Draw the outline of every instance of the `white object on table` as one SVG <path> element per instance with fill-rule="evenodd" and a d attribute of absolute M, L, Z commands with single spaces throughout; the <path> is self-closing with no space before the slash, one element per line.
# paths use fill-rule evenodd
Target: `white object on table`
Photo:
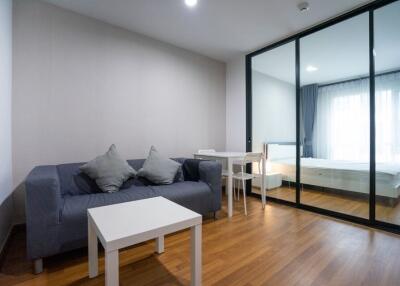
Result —
<path fill-rule="evenodd" d="M 162 197 L 153 198 L 88 209 L 88 225 L 89 277 L 92 278 L 98 276 L 98 246 L 97 239 L 98 237 L 105 250 L 105 281 L 107 286 L 114 286 L 119 285 L 119 262 L 118 253 L 120 249 L 152 239 L 156 239 L 156 252 L 160 253 L 164 252 L 164 235 L 171 233 L 187 228 L 191 228 L 191 285 L 200 286 L 201 284 L 202 261 L 201 257 L 202 219 L 201 215 L 181 206 Z"/>
<path fill-rule="evenodd" d="M 228 177 L 228 184 L 227 188 L 228 196 L 228 217 L 232 217 L 233 211 L 233 191 L 232 184 L 233 166 L 233 162 L 237 160 L 242 160 L 246 156 L 246 152 L 215 152 L 205 153 L 205 152 L 200 154 L 195 152 L 194 158 L 200 158 L 205 159 L 203 158 L 211 159 L 215 158 L 220 159 L 225 159 L 227 162 L 228 174 L 227 179 Z M 262 206 L 264 209 L 266 203 L 265 192 L 264 182 L 265 172 L 265 156 L 262 156 L 262 166 L 261 170 L 263 175 L 261 180 L 262 202 Z"/>

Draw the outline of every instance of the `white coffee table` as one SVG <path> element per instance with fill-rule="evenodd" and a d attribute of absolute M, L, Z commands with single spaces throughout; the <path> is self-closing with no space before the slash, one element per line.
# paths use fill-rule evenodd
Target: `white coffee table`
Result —
<path fill-rule="evenodd" d="M 192 211 L 162 197 L 147 199 L 95 208 L 88 209 L 88 234 L 89 256 L 89 277 L 92 278 L 98 275 L 98 237 L 105 250 L 105 284 L 108 286 L 119 286 L 119 260 L 118 253 L 120 249 L 152 239 L 156 239 L 156 252 L 160 253 L 164 252 L 164 235 L 188 228 L 191 228 L 191 285 L 201 285 L 201 261 L 202 216 Z"/>

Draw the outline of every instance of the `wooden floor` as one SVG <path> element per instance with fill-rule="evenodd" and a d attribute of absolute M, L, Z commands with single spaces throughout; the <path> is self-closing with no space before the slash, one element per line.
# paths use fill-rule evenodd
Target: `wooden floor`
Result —
<path fill-rule="evenodd" d="M 248 198 L 249 216 L 243 216 L 242 202 L 235 202 L 235 213 L 232 219 L 227 219 L 225 202 L 218 220 L 209 219 L 204 222 L 203 231 L 203 285 L 225 285 L 229 286 L 250 285 L 338 285 L 400 285 L 400 236 L 333 219 L 282 205 L 269 203 L 263 212 L 260 201 L 253 198 Z M 190 285 L 189 232 L 186 231 L 166 237 L 166 252 L 161 255 L 153 254 L 154 241 L 122 251 L 120 257 L 120 285 Z M 5 260 L 0 275 L 0 285 L 104 285 L 104 260 L 101 254 L 100 269 L 101 275 L 94 279 L 87 278 L 87 257 L 85 249 L 71 252 L 44 260 L 45 272 L 39 275 L 31 274 L 31 264 L 25 260 L 25 233 L 21 231 L 15 235 L 7 250 Z"/>
<path fill-rule="evenodd" d="M 343 213 L 359 217 L 369 218 L 369 202 L 368 198 L 364 198 L 349 196 L 344 193 L 343 194 L 331 193 L 303 188 L 301 192 L 301 203 L 321 208 Z M 382 221 L 400 225 L 400 203 L 397 203 L 394 207 L 377 201 L 376 212 L 376 219 Z M 268 191 L 268 196 L 285 200 L 295 202 L 295 187 L 281 187 Z"/>

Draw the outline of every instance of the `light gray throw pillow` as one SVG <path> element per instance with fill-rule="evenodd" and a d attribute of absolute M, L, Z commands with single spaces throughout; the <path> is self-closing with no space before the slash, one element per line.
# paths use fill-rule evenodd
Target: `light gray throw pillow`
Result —
<path fill-rule="evenodd" d="M 138 175 L 145 178 L 153 183 L 157 184 L 162 185 L 172 184 L 181 165 L 177 162 L 168 158 L 164 157 L 156 150 L 154 146 L 152 146 L 149 153 L 148 157 L 145 161 L 142 168 L 139 170 Z"/>
<path fill-rule="evenodd" d="M 93 160 L 80 167 L 80 170 L 94 180 L 100 189 L 104 192 L 109 192 L 109 193 L 118 191 L 122 184 L 131 177 L 136 175 L 137 173 L 127 162 L 126 160 L 122 159 L 118 153 L 115 145 L 113 144 L 105 154 L 97 157 Z"/>

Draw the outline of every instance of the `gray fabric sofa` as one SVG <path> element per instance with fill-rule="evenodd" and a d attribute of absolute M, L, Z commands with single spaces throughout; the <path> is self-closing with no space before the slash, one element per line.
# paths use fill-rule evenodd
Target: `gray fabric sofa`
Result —
<path fill-rule="evenodd" d="M 27 232 L 27 252 L 28 258 L 35 261 L 35 271 L 40 273 L 42 266 L 42 258 L 50 256 L 67 251 L 87 246 L 87 209 L 90 208 L 136 200 L 158 196 L 162 196 L 203 215 L 220 210 L 221 206 L 221 165 L 213 161 L 201 161 L 193 165 L 193 160 L 181 159 L 173 159 L 182 164 L 182 169 L 188 171 L 191 176 L 186 176 L 181 169 L 172 185 L 154 185 L 142 178 L 136 178 L 128 180 L 117 193 L 102 193 L 91 179 L 79 171 L 79 167 L 84 163 L 77 163 L 36 167 L 31 171 L 26 180 L 26 210 Z M 143 165 L 144 159 L 130 160 L 128 162 L 136 171 Z M 193 174 L 198 177 L 197 180 L 193 178 Z"/>

